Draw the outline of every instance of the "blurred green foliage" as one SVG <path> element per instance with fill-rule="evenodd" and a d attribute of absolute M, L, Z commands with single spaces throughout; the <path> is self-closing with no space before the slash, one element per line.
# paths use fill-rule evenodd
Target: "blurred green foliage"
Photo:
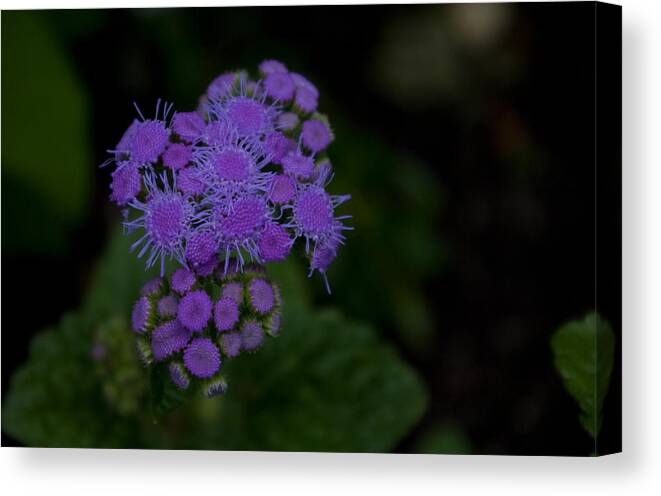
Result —
<path fill-rule="evenodd" d="M 129 240 L 115 236 L 97 271 L 88 299 L 80 310 L 63 318 L 58 327 L 41 332 L 33 341 L 28 362 L 14 375 L 3 407 L 3 429 L 23 443 L 33 446 L 88 447 L 145 447 L 250 450 L 341 451 L 376 452 L 392 450 L 424 413 L 427 403 L 427 390 L 418 375 L 369 326 L 348 322 L 336 309 L 313 309 L 305 295 L 306 283 L 302 266 L 292 262 L 271 268 L 272 277 L 281 283 L 285 300 L 282 335 L 253 355 L 242 356 L 224 365 L 231 386 L 226 396 L 210 400 L 198 396 L 155 424 L 152 420 L 148 391 L 149 371 L 143 370 L 135 353 L 127 354 L 136 341 L 126 322 L 132 301 L 146 277 L 135 257 L 128 253 Z"/>
<path fill-rule="evenodd" d="M 83 217 L 90 193 L 91 159 L 88 135 L 88 111 L 86 94 L 57 38 L 52 35 L 43 19 L 28 12 L 2 12 L 2 98 L 3 102 L 2 119 L 3 141 L 2 145 L 4 194 L 3 204 L 11 215 L 3 215 L 3 251 L 27 253 L 61 253 L 67 247 L 69 230 Z M 15 210 L 20 204 L 20 215 Z"/>
<path fill-rule="evenodd" d="M 559 328 L 552 337 L 551 342 L 555 366 L 563 380 L 564 387 L 579 404 L 581 411 L 579 418 L 582 426 L 596 439 L 602 424 L 602 409 L 605 397 L 608 391 L 614 359 L 615 336 L 609 323 L 593 312 L 588 314 L 581 320 L 570 321 Z"/>
<path fill-rule="evenodd" d="M 415 449 L 416 453 L 431 454 L 471 454 L 472 450 L 472 446 L 470 441 L 460 425 L 453 422 L 444 422 L 436 425 L 429 430 L 417 443 Z"/>

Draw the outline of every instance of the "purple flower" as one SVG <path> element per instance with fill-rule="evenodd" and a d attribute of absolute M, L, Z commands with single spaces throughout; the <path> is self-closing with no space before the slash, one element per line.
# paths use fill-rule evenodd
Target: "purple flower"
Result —
<path fill-rule="evenodd" d="M 266 136 L 264 147 L 272 163 L 280 164 L 285 155 L 292 151 L 296 148 L 296 143 L 279 132 L 273 132 Z"/>
<path fill-rule="evenodd" d="M 275 303 L 275 295 L 272 286 L 266 281 L 262 279 L 253 279 L 249 286 L 249 300 L 252 307 L 259 313 L 264 314 L 270 312 Z"/>
<path fill-rule="evenodd" d="M 241 348 L 241 335 L 236 332 L 226 332 L 221 335 L 220 341 L 220 345 L 223 352 L 227 357 L 232 358 L 238 356 Z"/>
<path fill-rule="evenodd" d="M 308 91 L 317 98 L 319 96 L 319 92 L 315 85 L 306 78 L 300 74 L 296 73 L 291 73 L 290 75 L 295 84 L 298 89 L 304 89 Z"/>
<path fill-rule="evenodd" d="M 169 132 L 164 122 L 157 120 L 146 120 L 137 124 L 129 148 L 131 159 L 135 162 L 141 164 L 146 164 L 156 162 L 168 143 L 169 139 Z"/>
<path fill-rule="evenodd" d="M 234 142 L 238 139 L 238 135 L 234 127 L 230 122 L 224 120 L 222 121 L 212 121 L 207 124 L 203 136 L 204 142 L 211 146 L 224 146 Z"/>
<path fill-rule="evenodd" d="M 272 108 L 261 102 L 249 97 L 243 96 L 237 96 L 229 99 L 223 106 L 223 114 L 233 125 L 239 137 L 252 136 L 270 131 L 273 127 L 273 112 Z"/>
<path fill-rule="evenodd" d="M 276 60 L 264 60 L 259 66 L 259 70 L 261 74 L 266 75 L 280 73 L 288 73 L 286 66 L 282 63 Z"/>
<path fill-rule="evenodd" d="M 195 338 L 186 349 L 184 353 L 184 363 L 187 369 L 194 375 L 199 378 L 208 378 L 212 376 L 219 370 L 221 363 L 220 354 L 218 349 L 209 338 Z"/>
<path fill-rule="evenodd" d="M 270 216 L 270 212 L 264 200 L 257 196 L 247 196 L 236 201 L 230 211 L 218 218 L 218 230 L 221 241 L 221 245 L 225 247 L 227 262 L 232 251 L 236 251 L 240 265 L 243 266 L 243 258 L 241 254 L 241 248 L 245 249 L 252 258 L 258 258 L 256 241 L 267 220 Z"/>
<path fill-rule="evenodd" d="M 163 288 L 163 283 L 164 281 L 162 277 L 155 277 L 144 284 L 141 290 L 141 295 L 145 296 L 154 295 L 158 294 Z"/>
<path fill-rule="evenodd" d="M 120 162 L 117 169 L 112 174 L 111 191 L 110 199 L 121 206 L 125 205 L 135 198 L 142 188 L 142 177 L 138 168 L 131 162 Z"/>
<path fill-rule="evenodd" d="M 283 171 L 287 174 L 300 179 L 309 179 L 312 174 L 314 167 L 314 161 L 311 157 L 305 156 L 297 152 L 289 152 L 282 160 Z"/>
<path fill-rule="evenodd" d="M 114 150 L 115 154 L 115 159 L 120 160 L 122 156 L 127 156 L 130 152 L 131 144 L 136 131 L 141 121 L 135 119 L 134 120 L 125 132 Z"/>
<path fill-rule="evenodd" d="M 157 309 L 159 316 L 164 317 L 173 317 L 177 314 L 178 306 L 178 301 L 176 297 L 172 295 L 167 295 L 162 298 L 158 301 Z"/>
<path fill-rule="evenodd" d="M 265 263 L 283 261 L 289 255 L 292 245 L 292 241 L 286 229 L 279 224 L 271 222 L 266 225 L 264 230 L 261 234 L 258 243 L 258 247 L 261 260 Z"/>
<path fill-rule="evenodd" d="M 180 294 L 183 294 L 187 292 L 192 288 L 196 281 L 195 274 L 189 270 L 185 268 L 179 268 L 172 274 L 171 279 L 171 286 L 173 290 Z"/>
<path fill-rule="evenodd" d="M 212 302 L 206 292 L 201 290 L 196 290 L 187 294 L 180 300 L 177 315 L 178 320 L 183 326 L 192 331 L 197 332 L 202 331 L 207 324 L 211 317 Z"/>
<path fill-rule="evenodd" d="M 185 258 L 195 267 L 199 267 L 207 262 L 216 254 L 218 246 L 217 243 L 216 238 L 212 232 L 208 231 L 199 231 L 194 233 L 188 238 L 185 251 Z"/>
<path fill-rule="evenodd" d="M 279 72 L 270 74 L 264 79 L 264 87 L 267 94 L 272 98 L 281 102 L 286 102 L 292 99 L 296 88 L 294 83 L 290 76 L 286 73 Z"/>
<path fill-rule="evenodd" d="M 188 167 L 178 171 L 176 183 L 178 190 L 187 195 L 199 195 L 204 192 L 205 186 L 200 176 L 197 168 L 193 167 Z"/>
<path fill-rule="evenodd" d="M 178 320 L 171 320 L 159 326 L 152 333 L 151 344 L 154 360 L 160 361 L 185 348 L 191 336 L 191 332 L 184 328 Z"/>
<path fill-rule="evenodd" d="M 241 283 L 237 282 L 229 282 L 224 284 L 221 291 L 221 299 L 230 299 L 239 304 L 240 304 L 243 298 L 243 289 Z"/>
<path fill-rule="evenodd" d="M 215 153 L 211 156 L 210 161 L 219 179 L 229 181 L 240 181 L 248 179 L 252 173 L 256 172 L 257 166 L 251 155 L 245 150 L 237 146 L 226 147 Z"/>
<path fill-rule="evenodd" d="M 199 276 L 206 277 L 211 275 L 215 271 L 219 264 L 218 258 L 214 256 L 204 263 L 195 268 L 196 272 Z"/>
<path fill-rule="evenodd" d="M 232 92 L 234 86 L 238 80 L 243 80 L 245 77 L 245 72 L 241 71 L 235 71 L 222 74 L 212 81 L 207 90 L 208 97 L 213 100 L 222 98 L 228 95 Z"/>
<path fill-rule="evenodd" d="M 143 297 L 139 298 L 134 305 L 131 318 L 133 330 L 137 333 L 143 333 L 147 330 L 150 321 L 153 315 L 153 309 L 150 300 L 144 295 Z"/>
<path fill-rule="evenodd" d="M 241 326 L 241 343 L 242 349 L 249 351 L 253 351 L 261 346 L 263 339 L 263 330 L 259 323 L 253 320 L 248 320 Z"/>
<path fill-rule="evenodd" d="M 296 113 L 292 112 L 287 112 L 279 115 L 276 122 L 279 129 L 287 131 L 292 130 L 298 125 L 299 119 Z"/>
<path fill-rule="evenodd" d="M 201 135 L 205 127 L 205 123 L 201 116 L 196 112 L 181 112 L 174 115 L 172 123 L 172 127 L 175 133 L 182 139 L 188 142 L 195 142 Z"/>
<path fill-rule="evenodd" d="M 302 143 L 310 150 L 315 153 L 317 153 L 323 150 L 329 145 L 332 140 L 332 135 L 330 130 L 326 124 L 320 120 L 312 119 L 305 122 L 302 127 L 301 135 Z"/>
<path fill-rule="evenodd" d="M 211 398 L 220 395 L 224 394 L 227 390 L 228 386 L 226 380 L 222 377 L 218 377 L 205 384 L 204 389 L 204 393 L 207 398 Z"/>
<path fill-rule="evenodd" d="M 194 211 L 193 206 L 179 193 L 171 190 L 164 177 L 160 178 L 165 184 L 165 191 L 157 188 L 155 176 L 147 175 L 144 180 L 149 193 L 145 203 L 135 200 L 130 203 L 131 207 L 142 212 L 143 215 L 132 221 L 128 221 L 124 223 L 125 228 L 130 232 L 138 228 L 144 228 L 145 234 L 132 245 L 131 250 L 135 250 L 138 246 L 143 245 L 138 254 L 139 259 L 148 251 L 147 268 L 154 266 L 156 262 L 160 259 L 161 275 L 165 272 L 165 257 L 169 256 L 184 264 L 183 249 L 183 243 L 191 222 Z"/>
<path fill-rule="evenodd" d="M 234 299 L 227 297 L 219 299 L 215 304 L 213 310 L 214 316 L 214 320 L 217 330 L 221 332 L 232 329 L 239 319 L 239 315 L 238 304 Z"/>
<path fill-rule="evenodd" d="M 180 143 L 174 143 L 169 145 L 163 154 L 163 165 L 175 171 L 183 168 L 192 160 L 192 149 L 190 146 Z"/>
<path fill-rule="evenodd" d="M 296 181 L 290 176 L 278 174 L 273 176 L 271 182 L 269 192 L 269 200 L 277 204 L 282 204 L 290 202 L 295 197 L 296 191 Z"/>
<path fill-rule="evenodd" d="M 307 114 L 314 112 L 317 108 L 318 104 L 318 96 L 314 92 L 307 88 L 303 87 L 298 87 L 296 90 L 294 101 L 296 108 L 300 111 Z"/>
<path fill-rule="evenodd" d="M 180 389 L 184 390 L 188 388 L 190 383 L 190 378 L 183 365 L 179 362 L 170 362 L 168 365 L 168 369 L 172 382 Z"/>
<path fill-rule="evenodd" d="M 275 311 L 271 316 L 267 318 L 265 325 L 265 331 L 270 335 L 274 337 L 278 336 L 280 331 L 281 317 L 279 311 Z"/>

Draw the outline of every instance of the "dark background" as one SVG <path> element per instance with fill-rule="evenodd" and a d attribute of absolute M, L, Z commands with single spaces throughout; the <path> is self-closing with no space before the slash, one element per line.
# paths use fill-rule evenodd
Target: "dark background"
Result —
<path fill-rule="evenodd" d="M 50 35 L 83 87 L 88 116 L 89 185 L 81 213 L 59 220 L 31 201 L 30 189 L 3 163 L 2 232 L 2 390 L 5 395 L 13 371 L 26 359 L 31 336 L 79 304 L 95 262 L 119 216 L 107 200 L 109 173 L 97 168 L 133 117 L 132 101 L 148 109 L 158 97 L 177 102 L 176 109 L 189 110 L 215 74 L 237 67 L 254 68 L 263 58 L 277 58 L 318 84 L 322 93 L 320 106 L 336 126 L 339 159 L 335 160 L 339 192 L 351 191 L 354 199 L 349 205 L 357 230 L 350 234 L 344 260 L 330 275 L 336 301 L 349 316 L 378 324 L 380 331 L 421 374 L 431 393 L 430 405 L 422 421 L 403 439 L 396 451 L 412 452 L 426 431 L 441 421 L 451 424 L 471 454 L 588 455 L 593 442 L 577 421 L 578 409 L 553 367 L 548 338 L 557 327 L 595 308 L 594 4 L 551 4 L 311 7 L 30 12 Z M 406 335 L 383 308 L 390 299 L 379 300 L 379 288 L 396 280 L 397 257 L 381 262 L 371 246 L 389 252 L 392 238 L 407 244 L 408 226 L 416 224 L 414 208 L 399 230 L 378 244 L 379 232 L 361 220 L 363 199 L 378 198 L 395 210 L 399 199 L 394 189 L 379 189 L 379 184 L 398 181 L 398 169 L 413 160 L 424 172 L 425 183 L 433 184 L 431 207 L 435 212 L 420 229 L 428 229 L 431 271 L 422 264 L 408 283 L 415 291 L 415 306 L 424 310 L 424 333 Z M 599 452 L 621 449 L 621 370 L 618 348 L 611 389 L 607 396 Z M 364 158 L 340 142 L 374 141 L 393 164 L 372 168 L 359 187 L 351 179 Z M 614 201 L 602 203 L 604 228 L 613 227 L 612 238 L 598 245 L 600 252 L 617 260 L 619 253 L 619 175 L 610 185 Z M 604 292 L 598 309 L 620 335 L 619 271 Z M 374 273 L 363 276 L 365 284 L 351 284 L 363 257 L 374 257 Z M 36 100 L 56 98 L 45 71 Z M 6 26 L 19 14 L 3 12 L 3 73 L 13 70 L 5 64 Z M 51 126 L 66 126 L 66 115 L 46 116 Z M 47 296 L 35 299 L 35 284 L 45 279 Z M 57 231 L 60 240 L 49 247 L 49 228 Z M 31 241 L 31 230 L 41 231 L 44 238 Z M 3 81 L 3 103 L 12 98 Z M 18 442 L 3 433 L 3 446 Z M 319 290 L 315 297 L 321 305 L 328 298 Z M 2 156 L 11 145 L 4 136 Z M 11 126 L 3 114 L 3 132 Z M 401 164 L 390 156 L 407 156 Z M 37 135 L 33 146 L 43 147 Z"/>

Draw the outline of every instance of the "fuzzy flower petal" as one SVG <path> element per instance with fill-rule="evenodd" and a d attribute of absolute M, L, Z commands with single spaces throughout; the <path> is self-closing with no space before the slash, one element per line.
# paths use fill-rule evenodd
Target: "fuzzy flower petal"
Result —
<path fill-rule="evenodd" d="M 195 338 L 186 349 L 184 353 L 184 363 L 187 369 L 195 376 L 199 378 L 208 378 L 212 376 L 219 370 L 221 363 L 220 354 L 218 349 L 209 338 Z"/>
<path fill-rule="evenodd" d="M 211 317 L 212 302 L 206 292 L 201 290 L 197 290 L 189 293 L 184 296 L 179 303 L 177 317 L 183 326 L 192 331 L 197 332 L 202 331 L 207 324 Z"/>

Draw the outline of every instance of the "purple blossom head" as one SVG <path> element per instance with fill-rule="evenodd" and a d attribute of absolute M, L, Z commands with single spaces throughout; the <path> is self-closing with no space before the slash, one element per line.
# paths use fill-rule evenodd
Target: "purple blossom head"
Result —
<path fill-rule="evenodd" d="M 314 92 L 307 88 L 303 87 L 297 87 L 295 94 L 294 102 L 296 108 L 303 113 L 308 114 L 312 113 L 317 110 L 318 102 L 318 96 Z"/>
<path fill-rule="evenodd" d="M 287 73 L 280 72 L 267 75 L 263 82 L 266 94 L 275 100 L 282 102 L 286 102 L 292 99 L 296 88 L 294 82 Z"/>
<path fill-rule="evenodd" d="M 213 379 L 205 384 L 204 389 L 204 393 L 207 398 L 211 398 L 220 395 L 224 394 L 227 390 L 228 386 L 227 381 L 223 377 L 219 377 Z"/>
<path fill-rule="evenodd" d="M 274 307 L 275 301 L 275 295 L 271 284 L 265 280 L 257 278 L 251 281 L 249 287 L 249 300 L 252 307 L 259 313 L 264 314 L 269 312 Z"/>
<path fill-rule="evenodd" d="M 151 337 L 151 346 L 154 360 L 161 361 L 173 354 L 180 351 L 186 347 L 191 336 L 190 331 L 183 327 L 178 320 L 171 320 L 155 328 Z"/>
<path fill-rule="evenodd" d="M 138 168 L 131 162 L 120 162 L 118 168 L 112 174 L 111 191 L 110 199 L 121 206 L 125 205 L 135 198 L 141 190 L 142 186 L 142 177 Z"/>
<path fill-rule="evenodd" d="M 225 107 L 225 111 L 227 118 L 233 125 L 237 132 L 239 137 L 252 136 L 265 132 L 272 128 L 272 120 L 273 116 L 271 108 L 263 103 L 252 98 L 244 96 L 237 96 L 228 100 Z"/>
<path fill-rule="evenodd" d="M 242 181 L 248 179 L 257 167 L 255 162 L 250 153 L 238 146 L 230 146 L 222 149 L 214 153 L 211 157 L 210 161 L 217 176 L 220 180 L 231 181 Z"/>
<path fill-rule="evenodd" d="M 236 281 L 232 281 L 224 284 L 221 291 L 221 299 L 230 299 L 234 301 L 238 304 L 242 303 L 243 295 L 243 288 L 241 283 Z"/>
<path fill-rule="evenodd" d="M 225 146 L 231 143 L 237 139 L 237 132 L 230 122 L 223 120 L 221 121 L 212 121 L 207 124 L 202 137 L 207 144 L 211 146 Z"/>
<path fill-rule="evenodd" d="M 218 257 L 214 256 L 206 262 L 196 267 L 195 270 L 198 275 L 202 277 L 206 277 L 212 275 L 218 266 L 219 262 Z"/>
<path fill-rule="evenodd" d="M 196 281 L 196 277 L 194 273 L 187 269 L 182 267 L 174 271 L 171 277 L 171 288 L 176 292 L 180 294 L 184 294 L 191 290 Z"/>
<path fill-rule="evenodd" d="M 260 324 L 253 320 L 246 320 L 241 327 L 241 343 L 242 349 L 249 351 L 253 351 L 260 347 L 263 341 L 264 333 Z"/>
<path fill-rule="evenodd" d="M 228 297 L 225 297 L 218 300 L 214 305 L 213 311 L 215 324 L 218 331 L 223 332 L 232 329 L 239 319 L 239 310 L 237 302 L 233 299 Z"/>
<path fill-rule="evenodd" d="M 184 363 L 187 369 L 195 376 L 199 378 L 208 378 L 212 376 L 219 370 L 221 363 L 220 354 L 218 349 L 209 338 L 195 338 L 186 349 L 184 352 Z"/>
<path fill-rule="evenodd" d="M 115 159 L 120 161 L 122 156 L 128 156 L 130 153 L 132 140 L 139 125 L 140 121 L 136 119 L 134 120 L 124 133 L 118 144 L 116 145 L 115 150 Z"/>
<path fill-rule="evenodd" d="M 177 315 L 178 320 L 183 326 L 192 331 L 197 332 L 202 331 L 207 324 L 211 317 L 212 304 L 211 300 L 206 292 L 201 290 L 196 290 L 187 294 L 180 300 Z"/>
<path fill-rule="evenodd" d="M 141 164 L 155 163 L 166 147 L 169 140 L 169 132 L 164 123 L 158 120 L 147 120 L 139 123 L 136 127 L 129 147 L 131 159 L 135 162 Z"/>
<path fill-rule="evenodd" d="M 317 119 L 312 119 L 305 122 L 302 127 L 301 138 L 304 146 L 314 153 L 322 152 L 332 141 L 332 135 L 330 130 L 326 124 L 322 121 Z"/>
<path fill-rule="evenodd" d="M 315 85 L 306 78 L 300 74 L 296 73 L 291 73 L 290 75 L 295 84 L 298 89 L 304 89 L 308 91 L 317 98 L 319 96 L 319 92 Z"/>
<path fill-rule="evenodd" d="M 135 303 L 132 312 L 132 319 L 131 317 L 133 332 L 139 333 L 143 333 L 148 329 L 150 321 L 153 316 L 153 310 L 151 302 L 148 297 L 144 296 L 138 299 Z"/>
<path fill-rule="evenodd" d="M 151 279 L 144 284 L 141 290 L 141 295 L 146 296 L 159 294 L 163 289 L 164 285 L 164 281 L 162 277 L 156 277 Z"/>
<path fill-rule="evenodd" d="M 243 79 L 245 74 L 241 71 L 233 71 L 222 74 L 212 81 L 207 90 L 207 94 L 210 99 L 220 99 L 229 95 L 232 91 L 234 86 L 238 80 Z"/>
<path fill-rule="evenodd" d="M 297 152 L 291 152 L 282 159 L 282 164 L 284 173 L 300 179 L 309 179 L 313 172 L 314 168 L 314 162 L 313 158 L 301 154 Z"/>
<path fill-rule="evenodd" d="M 229 256 L 230 250 L 234 249 L 238 252 L 241 247 L 247 249 L 252 256 L 256 256 L 256 248 L 255 241 L 263 228 L 268 218 L 270 213 L 265 201 L 257 196 L 247 196 L 235 202 L 231 210 L 226 214 L 221 216 L 218 220 L 218 230 L 221 240 L 221 244 L 225 245 L 226 253 Z"/>
<path fill-rule="evenodd" d="M 292 140 L 288 138 L 283 134 L 279 132 L 274 132 L 267 135 L 264 143 L 264 147 L 271 161 L 276 164 L 280 164 L 285 155 L 292 151 L 296 148 L 296 143 Z"/>
<path fill-rule="evenodd" d="M 286 112 L 279 115 L 276 120 L 278 128 L 285 131 L 289 131 L 295 129 L 299 122 L 299 119 L 296 113 L 292 112 Z"/>
<path fill-rule="evenodd" d="M 187 167 L 177 172 L 177 189 L 186 195 L 199 195 L 203 193 L 205 188 L 205 184 L 200 176 L 198 169 L 194 167 Z"/>
<path fill-rule="evenodd" d="M 264 263 L 271 262 L 277 262 L 285 260 L 291 251 L 292 241 L 287 231 L 282 225 L 271 222 L 266 225 L 264 230 L 261 234 L 258 243 L 258 247 L 261 259 Z"/>
<path fill-rule="evenodd" d="M 218 246 L 217 243 L 216 238 L 212 232 L 208 231 L 199 231 L 194 233 L 188 238 L 185 251 L 185 258 L 195 267 L 199 267 L 207 262 L 216 254 Z"/>
<path fill-rule="evenodd" d="M 174 317 L 177 313 L 178 309 L 178 301 L 176 297 L 172 295 L 167 295 L 160 299 L 157 304 L 157 309 L 159 316 L 163 317 L 168 318 Z"/>
<path fill-rule="evenodd" d="M 259 66 L 259 70 L 262 75 L 267 75 L 281 73 L 287 73 L 288 71 L 286 67 L 283 63 L 276 60 L 269 59 L 271 60 L 264 60 Z"/>
<path fill-rule="evenodd" d="M 221 335 L 220 341 L 220 345 L 223 352 L 228 358 L 233 358 L 239 355 L 241 348 L 241 335 L 237 332 L 226 332 Z"/>
<path fill-rule="evenodd" d="M 269 200 L 276 204 L 284 204 L 290 202 L 295 197 L 296 191 L 296 182 L 292 177 L 287 175 L 278 174 L 273 176 L 271 182 L 269 190 Z"/>
<path fill-rule="evenodd" d="M 172 143 L 167 148 L 163 154 L 163 165 L 171 170 L 176 171 L 183 168 L 191 161 L 193 152 L 191 147 L 182 143 Z"/>
<path fill-rule="evenodd" d="M 334 260 L 337 253 L 337 248 L 328 244 L 318 244 L 315 248 L 313 252 L 310 264 L 311 270 L 317 270 L 324 273 Z"/>
<path fill-rule="evenodd" d="M 205 127 L 205 123 L 201 116 L 196 112 L 179 112 L 174 115 L 172 123 L 173 131 L 183 140 L 189 142 L 195 142 L 201 135 Z"/>
<path fill-rule="evenodd" d="M 170 362 L 168 365 L 168 369 L 170 377 L 172 381 L 179 389 L 184 390 L 188 388 L 190 384 L 190 378 L 188 374 L 183 365 L 179 362 Z"/>

